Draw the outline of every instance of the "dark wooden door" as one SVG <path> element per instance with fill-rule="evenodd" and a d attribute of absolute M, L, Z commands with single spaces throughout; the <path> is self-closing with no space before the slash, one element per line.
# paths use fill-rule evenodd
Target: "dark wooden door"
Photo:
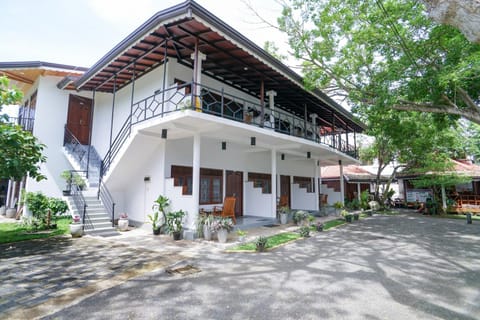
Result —
<path fill-rule="evenodd" d="M 226 171 L 226 196 L 235 196 L 236 198 L 235 212 L 235 216 L 243 216 L 243 172 L 237 171 Z"/>
<path fill-rule="evenodd" d="M 288 206 L 291 207 L 291 193 L 290 195 L 291 189 L 290 191 L 291 185 L 290 180 L 290 176 L 281 175 L 280 178 L 280 195 L 287 195 L 288 197 Z"/>
<path fill-rule="evenodd" d="M 70 132 L 77 138 L 80 143 L 84 145 L 88 145 L 89 143 L 91 116 L 92 100 L 87 98 L 71 94 L 69 98 L 69 104 L 67 120 L 67 127 Z"/>

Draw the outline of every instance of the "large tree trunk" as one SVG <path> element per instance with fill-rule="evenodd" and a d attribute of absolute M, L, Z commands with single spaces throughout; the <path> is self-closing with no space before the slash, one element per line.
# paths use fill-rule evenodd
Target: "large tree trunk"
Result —
<path fill-rule="evenodd" d="M 469 41 L 476 43 L 480 43 L 480 0 L 423 0 L 426 6 L 430 18 L 439 23 L 444 24 L 451 25 L 459 29 Z"/>

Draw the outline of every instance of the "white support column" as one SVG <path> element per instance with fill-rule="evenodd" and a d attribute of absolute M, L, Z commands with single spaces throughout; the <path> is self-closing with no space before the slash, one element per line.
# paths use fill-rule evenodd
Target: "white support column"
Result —
<path fill-rule="evenodd" d="M 343 167 L 342 162 L 343 161 L 339 160 L 340 175 L 339 176 L 340 186 L 341 200 L 340 200 L 343 205 L 346 203 L 344 203 L 345 195 L 344 184 Z"/>
<path fill-rule="evenodd" d="M 13 180 L 11 194 L 9 204 L 9 208 L 14 208 L 15 204 L 15 198 L 16 188 L 17 182 Z"/>
<path fill-rule="evenodd" d="M 316 197 L 315 206 L 315 210 L 318 211 L 320 210 L 319 202 L 320 200 L 320 196 L 319 198 L 320 193 L 319 179 L 320 174 L 319 172 L 320 168 L 319 164 L 319 160 L 314 160 L 315 172 L 315 176 L 314 185 Z"/>
<path fill-rule="evenodd" d="M 5 201 L 5 205 L 6 209 L 9 209 L 10 207 L 11 189 L 12 187 L 12 180 L 10 179 L 8 180 L 7 193 Z"/>
<path fill-rule="evenodd" d="M 277 94 L 274 90 L 270 90 L 265 93 L 267 94 L 269 101 L 269 106 L 271 113 L 270 117 L 270 121 L 272 125 L 272 128 L 275 128 L 275 124 L 274 109 L 275 109 L 274 104 L 274 98 Z"/>
<path fill-rule="evenodd" d="M 447 206 L 446 199 L 446 195 L 445 186 L 443 185 L 441 186 L 442 200 L 442 207 L 444 211 L 445 212 L 446 212 Z"/>
<path fill-rule="evenodd" d="M 271 217 L 276 217 L 277 194 L 276 190 L 277 190 L 276 186 L 277 176 L 277 167 L 276 150 L 272 148 L 271 155 L 271 193 L 272 195 L 271 199 L 272 207 Z"/>
<path fill-rule="evenodd" d="M 361 187 L 360 183 L 357 183 L 357 198 L 360 203 L 361 197 Z"/>
<path fill-rule="evenodd" d="M 195 97 L 195 106 L 196 108 L 200 108 L 200 101 L 198 97 L 200 96 L 201 91 L 201 87 L 202 61 L 206 59 L 206 55 L 199 51 L 198 50 L 198 46 L 196 45 L 194 53 L 191 54 L 191 58 L 194 62 L 193 78 L 194 84 L 193 89 L 193 93 Z"/>
<path fill-rule="evenodd" d="M 201 138 L 199 133 L 194 133 L 193 138 L 193 161 L 192 184 L 193 211 L 188 214 L 189 218 L 187 224 L 188 222 L 187 228 L 194 230 L 196 227 L 196 222 L 199 212 L 200 185 L 200 154 Z"/>
<path fill-rule="evenodd" d="M 165 195 L 166 187 L 166 174 L 165 169 L 166 171 L 166 149 L 167 143 L 166 139 L 162 139 L 160 146 L 161 155 L 160 156 L 161 165 L 160 182 L 160 192 L 159 194 Z"/>

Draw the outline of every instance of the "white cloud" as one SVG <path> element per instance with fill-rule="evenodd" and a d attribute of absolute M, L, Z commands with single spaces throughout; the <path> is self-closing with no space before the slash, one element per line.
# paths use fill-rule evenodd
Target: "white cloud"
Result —
<path fill-rule="evenodd" d="M 154 0 L 137 0 L 133 1 L 129 0 L 89 0 L 88 5 L 98 17 L 112 24 L 119 25 L 135 23 L 139 25 L 140 24 L 154 14 L 158 10 L 154 4 Z"/>

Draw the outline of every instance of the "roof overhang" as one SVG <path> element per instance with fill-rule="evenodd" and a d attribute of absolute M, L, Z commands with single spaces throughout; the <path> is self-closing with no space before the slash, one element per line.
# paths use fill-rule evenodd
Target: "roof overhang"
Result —
<path fill-rule="evenodd" d="M 11 81 L 11 85 L 15 86 L 25 94 L 32 86 L 38 77 L 48 75 L 62 77 L 69 77 L 72 79 L 76 79 L 81 76 L 88 68 L 38 61 L 21 61 L 19 62 L 0 62 L 0 75 L 6 75 Z M 73 89 L 72 84 L 69 89 Z"/>
<path fill-rule="evenodd" d="M 261 82 L 266 90 L 275 90 L 277 94 L 275 101 L 281 108 L 303 117 L 306 111 L 310 114 L 316 113 L 321 125 L 338 127 L 350 132 L 361 132 L 365 125 L 354 119 L 351 114 L 322 92 L 318 90 L 308 91 L 303 88 L 303 79 L 296 73 L 208 11 L 193 1 L 187 1 L 157 13 L 138 28 L 110 51 L 74 83 L 77 90 L 112 92 L 128 85 L 132 80 L 140 77 L 163 64 L 169 58 L 174 58 L 181 64 L 193 68 L 193 60 L 191 56 L 197 44 L 200 51 L 207 57 L 202 66 L 202 72 L 207 75 L 247 93 L 256 98 L 260 98 Z"/>

